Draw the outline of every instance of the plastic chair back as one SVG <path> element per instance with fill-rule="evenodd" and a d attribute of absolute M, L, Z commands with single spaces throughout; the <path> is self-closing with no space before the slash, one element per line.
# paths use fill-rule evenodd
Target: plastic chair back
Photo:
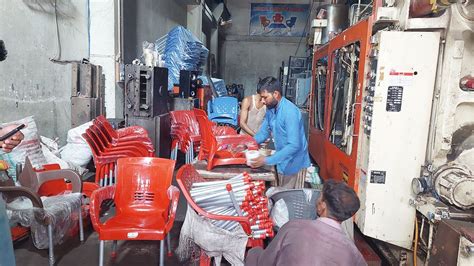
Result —
<path fill-rule="evenodd" d="M 190 134 L 191 135 L 199 135 L 199 127 L 194 111 L 186 110 L 179 110 L 177 111 L 170 111 L 171 120 L 172 126 L 175 125 L 181 125 L 185 126 Z"/>
<path fill-rule="evenodd" d="M 106 131 L 109 136 L 114 139 L 118 139 L 118 134 L 112 126 L 104 116 L 101 115 L 97 117 L 96 118 L 94 122 L 96 121 L 98 125 L 99 124 L 102 125 L 104 131 Z"/>
<path fill-rule="evenodd" d="M 174 160 L 150 157 L 134 157 L 132 158 L 122 158 L 117 160 L 117 165 L 115 199 L 117 214 L 124 213 L 140 213 L 153 212 L 159 210 L 167 210 L 169 206 L 170 201 L 167 195 L 167 191 L 171 184 L 175 162 Z"/>
<path fill-rule="evenodd" d="M 237 120 L 239 111 L 238 99 L 234 97 L 224 96 L 223 97 L 219 97 L 212 100 L 208 102 L 208 115 L 210 120 L 219 123 L 227 123 L 232 125 L 237 126 L 238 122 Z"/>
<path fill-rule="evenodd" d="M 282 199 L 285 203 L 287 207 L 289 216 L 289 220 L 298 219 L 302 219 L 313 220 L 317 218 L 316 205 L 317 200 L 322 190 L 312 189 L 292 189 L 278 192 L 274 194 L 270 197 L 274 204 L 278 201 Z"/>
<path fill-rule="evenodd" d="M 213 155 L 217 151 L 218 145 L 217 141 L 212 131 L 212 122 L 206 117 L 208 116 L 203 116 L 202 114 L 197 113 L 196 118 L 198 122 L 201 135 L 201 140 L 200 153 L 208 155 Z"/>

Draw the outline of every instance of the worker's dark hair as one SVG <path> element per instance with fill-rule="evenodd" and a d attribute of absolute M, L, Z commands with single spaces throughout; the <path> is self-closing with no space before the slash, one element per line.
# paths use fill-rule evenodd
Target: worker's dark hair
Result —
<path fill-rule="evenodd" d="M 323 192 L 322 199 L 326 204 L 329 212 L 329 216 L 341 222 L 353 216 L 357 212 L 360 207 L 360 202 L 358 197 L 353 189 L 343 182 L 339 182 L 331 179 L 325 182 L 323 187 L 322 194 Z"/>
<path fill-rule="evenodd" d="M 0 62 L 5 60 L 7 56 L 7 51 L 5 47 L 4 41 L 2 40 L 0 40 Z"/>
<path fill-rule="evenodd" d="M 257 84 L 257 86 L 256 90 L 257 94 L 260 94 L 261 90 L 260 82 L 262 81 L 262 78 L 259 77 Z"/>
<path fill-rule="evenodd" d="M 260 80 L 257 86 L 257 91 L 259 92 L 266 91 L 270 93 L 277 91 L 281 94 L 282 94 L 282 91 L 281 86 L 279 80 L 273 77 L 269 76 Z"/>

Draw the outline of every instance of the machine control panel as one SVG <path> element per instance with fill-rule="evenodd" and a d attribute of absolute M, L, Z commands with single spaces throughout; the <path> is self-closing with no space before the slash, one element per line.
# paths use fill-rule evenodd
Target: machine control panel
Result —
<path fill-rule="evenodd" d="M 365 90 L 364 104 L 363 111 L 364 112 L 363 119 L 363 125 L 364 133 L 368 137 L 370 137 L 372 126 L 373 105 L 374 103 L 375 92 L 377 73 L 377 63 L 378 51 L 377 42 L 373 41 L 372 44 L 372 48 L 369 55 L 369 65 L 370 69 L 367 75 L 367 80 Z"/>

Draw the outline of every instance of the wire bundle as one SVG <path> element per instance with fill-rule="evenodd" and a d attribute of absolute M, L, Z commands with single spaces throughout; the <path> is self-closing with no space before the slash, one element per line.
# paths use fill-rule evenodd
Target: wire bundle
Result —
<path fill-rule="evenodd" d="M 273 223 L 269 217 L 268 204 L 268 199 L 264 196 L 265 186 L 264 181 L 252 181 L 250 176 L 245 172 L 228 180 L 193 183 L 190 192 L 192 198 L 202 209 L 211 214 L 232 217 L 240 216 L 247 217 L 250 222 L 250 228 L 244 229 L 251 239 L 262 239 L 274 236 L 273 227 Z M 234 230 L 240 224 L 236 220 L 210 220 L 214 225 L 228 231 Z"/>

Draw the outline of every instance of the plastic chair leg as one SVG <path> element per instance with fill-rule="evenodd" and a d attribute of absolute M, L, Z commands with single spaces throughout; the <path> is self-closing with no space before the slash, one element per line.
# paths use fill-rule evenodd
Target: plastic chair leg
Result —
<path fill-rule="evenodd" d="M 158 265 L 163 266 L 164 266 L 164 251 L 165 245 L 164 245 L 165 240 L 160 240 L 160 264 Z"/>
<path fill-rule="evenodd" d="M 171 245 L 171 237 L 169 232 L 167 235 L 167 256 L 170 257 L 172 256 Z"/>
<path fill-rule="evenodd" d="M 111 257 L 114 258 L 117 256 L 117 242 L 119 241 L 115 240 L 114 240 L 112 244 L 112 250 Z"/>
<path fill-rule="evenodd" d="M 55 261 L 54 255 L 53 238 L 53 233 L 52 226 L 53 225 L 49 224 L 47 230 L 48 228 L 48 233 L 49 251 L 49 265 L 52 266 L 54 265 Z"/>
<path fill-rule="evenodd" d="M 103 266 L 104 249 L 104 240 L 100 240 L 99 247 L 99 266 Z"/>
<path fill-rule="evenodd" d="M 84 232 L 83 228 L 82 211 L 82 198 L 81 199 L 81 204 L 78 211 L 79 213 L 79 225 L 80 235 L 79 235 L 81 243 L 84 242 Z M 82 197 L 82 194 L 81 196 Z"/>

